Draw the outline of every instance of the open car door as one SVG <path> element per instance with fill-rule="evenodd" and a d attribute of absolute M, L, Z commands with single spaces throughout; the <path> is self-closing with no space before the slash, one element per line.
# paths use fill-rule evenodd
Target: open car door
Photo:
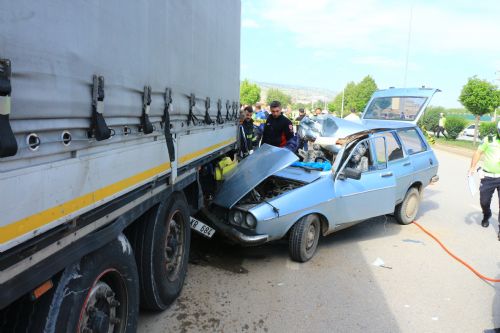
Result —
<path fill-rule="evenodd" d="M 395 121 L 416 124 L 424 112 L 431 99 L 435 93 L 440 91 L 439 89 L 429 88 L 390 88 L 392 89 L 381 90 L 374 93 L 361 117 L 364 125 L 373 125 L 381 121 Z"/>

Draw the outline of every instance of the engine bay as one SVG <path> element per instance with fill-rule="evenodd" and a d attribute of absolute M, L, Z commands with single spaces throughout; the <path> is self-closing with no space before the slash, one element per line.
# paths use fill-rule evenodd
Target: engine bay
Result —
<path fill-rule="evenodd" d="M 239 201 L 239 204 L 257 204 L 271 199 L 284 193 L 288 192 L 306 184 L 297 181 L 271 176 L 263 181 L 253 189 L 245 196 Z"/>

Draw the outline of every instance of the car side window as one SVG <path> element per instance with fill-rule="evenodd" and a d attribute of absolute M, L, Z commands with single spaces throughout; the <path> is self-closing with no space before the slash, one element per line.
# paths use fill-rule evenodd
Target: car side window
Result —
<path fill-rule="evenodd" d="M 409 155 L 415 154 L 426 150 L 427 149 L 422 139 L 416 129 L 412 128 L 413 129 L 399 130 L 398 134 L 406 150 Z"/>
<path fill-rule="evenodd" d="M 385 137 L 386 141 L 388 158 L 388 162 L 400 159 L 404 157 L 401 145 L 400 144 L 396 139 L 393 133 L 391 132 L 383 132 L 385 133 L 380 133 L 381 136 Z"/>

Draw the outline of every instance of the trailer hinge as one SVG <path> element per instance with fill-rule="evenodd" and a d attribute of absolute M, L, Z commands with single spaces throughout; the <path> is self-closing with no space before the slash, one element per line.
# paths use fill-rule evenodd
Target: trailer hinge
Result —
<path fill-rule="evenodd" d="M 231 120 L 230 116 L 229 111 L 231 107 L 230 105 L 230 101 L 228 100 L 226 100 L 226 120 Z"/>
<path fill-rule="evenodd" d="M 204 122 L 209 125 L 213 123 L 213 122 L 210 117 L 209 111 L 211 103 L 210 99 L 208 96 L 205 101 L 205 115 Z"/>
<path fill-rule="evenodd" d="M 219 124 L 223 124 L 224 122 L 224 121 L 222 117 L 221 110 L 222 112 L 222 102 L 220 98 L 219 97 L 217 104 L 217 111 L 218 109 L 216 121 Z"/>
<path fill-rule="evenodd" d="M 239 108 L 238 109 L 238 104 L 237 102 L 233 102 L 232 104 L 233 114 L 233 119 L 239 120 L 237 119 L 239 119 L 238 114 L 238 112 L 237 112 Z"/>
<path fill-rule="evenodd" d="M 175 159 L 175 152 L 173 140 L 173 137 L 171 133 L 170 115 L 169 111 L 172 103 L 172 92 L 170 88 L 166 88 L 164 98 L 165 105 L 164 106 L 164 112 L 163 116 L 164 130 L 166 142 L 167 147 L 170 161 L 173 162 Z"/>
<path fill-rule="evenodd" d="M 14 156 L 17 152 L 18 147 L 17 142 L 12 130 L 9 119 L 11 110 L 11 63 L 9 59 L 0 59 L 0 157 Z"/>
<path fill-rule="evenodd" d="M 154 128 L 152 124 L 149 119 L 149 115 L 151 103 L 152 102 L 151 93 L 151 86 L 144 86 L 143 99 L 143 105 L 141 119 L 141 129 L 144 134 L 149 134 L 153 132 Z"/>
<path fill-rule="evenodd" d="M 199 124 L 198 123 L 198 119 L 194 113 L 194 109 L 196 102 L 196 98 L 194 94 L 192 94 L 188 97 L 189 99 L 189 109 L 188 120 L 187 125 L 189 126 L 191 122 L 195 125 Z"/>
<path fill-rule="evenodd" d="M 93 75 L 92 100 L 92 111 L 91 128 L 89 131 L 89 137 L 94 137 L 98 141 L 109 139 L 111 137 L 112 131 L 107 125 L 104 118 L 103 114 L 104 108 L 104 100 L 105 96 L 104 89 L 104 77 L 102 76 Z"/>

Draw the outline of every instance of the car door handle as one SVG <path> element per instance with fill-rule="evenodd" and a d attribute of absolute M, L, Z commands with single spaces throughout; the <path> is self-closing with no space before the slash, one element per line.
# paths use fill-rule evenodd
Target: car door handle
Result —
<path fill-rule="evenodd" d="M 405 166 L 410 166 L 411 164 L 411 162 L 406 162 L 402 165 Z"/>
<path fill-rule="evenodd" d="M 433 158 L 429 158 L 429 162 L 431 166 L 432 164 L 433 166 L 434 162 L 432 159 Z"/>
<path fill-rule="evenodd" d="M 381 177 L 390 177 L 394 174 L 392 172 L 389 172 L 381 174 Z"/>

